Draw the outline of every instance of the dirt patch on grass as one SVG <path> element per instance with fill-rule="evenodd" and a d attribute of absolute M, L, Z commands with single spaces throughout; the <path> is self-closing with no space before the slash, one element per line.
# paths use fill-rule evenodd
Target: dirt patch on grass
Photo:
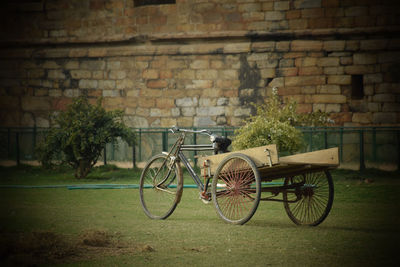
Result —
<path fill-rule="evenodd" d="M 98 230 L 87 230 L 77 236 L 70 237 L 52 232 L 13 233 L 0 233 L 0 265 L 11 266 L 32 266 L 36 265 L 87 260 L 99 258 L 105 256 L 116 256 L 124 254 L 150 252 L 155 250 L 148 245 L 138 245 L 131 242 L 127 242 L 123 240 L 121 235 L 117 233 L 112 234 L 106 231 Z"/>

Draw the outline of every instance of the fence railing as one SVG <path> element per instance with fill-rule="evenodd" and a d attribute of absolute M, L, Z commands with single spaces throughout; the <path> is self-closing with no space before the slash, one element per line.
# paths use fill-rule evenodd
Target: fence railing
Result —
<path fill-rule="evenodd" d="M 377 168 L 391 170 L 400 170 L 400 127 L 300 127 L 299 129 L 303 132 L 304 146 L 300 152 L 308 152 L 333 147 L 339 147 L 341 167 L 355 169 Z M 110 162 L 125 162 L 131 167 L 146 161 L 152 156 L 166 150 L 173 145 L 177 137 L 172 133 L 167 128 L 134 128 L 137 139 L 136 145 L 131 147 L 121 140 L 117 145 L 107 144 L 100 161 L 106 164 Z M 0 161 L 12 161 L 18 164 L 36 160 L 35 151 L 36 144 L 42 141 L 45 136 L 47 128 L 0 128 L 0 140 L 2 144 L 0 151 Z M 213 133 L 233 138 L 235 127 L 220 127 L 218 128 L 209 128 Z M 194 144 L 209 143 L 208 137 L 197 134 L 193 134 L 186 139 L 186 144 Z M 197 152 L 191 152 L 186 155 L 195 162 Z M 279 155 L 288 155 L 286 151 L 281 151 Z"/>

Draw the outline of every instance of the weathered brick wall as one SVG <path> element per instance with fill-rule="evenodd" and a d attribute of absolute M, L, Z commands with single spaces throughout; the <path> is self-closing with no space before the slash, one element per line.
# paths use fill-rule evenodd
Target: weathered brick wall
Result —
<path fill-rule="evenodd" d="M 388 30 L 399 25 L 399 3 L 395 0 L 256 0 L 177 0 L 175 4 L 134 7 L 134 0 L 35 0 L 17 1 L 7 0 L 1 10 L 4 12 L 1 17 L 1 31 L 4 38 L 10 41 L 21 42 L 40 43 L 55 42 L 59 43 L 72 42 L 92 42 L 108 40 L 127 40 L 148 35 L 168 38 L 177 34 L 185 36 L 220 36 L 223 32 L 229 36 L 234 36 L 259 32 L 276 32 L 330 29 L 344 33 L 347 29 L 382 28 Z"/>
<path fill-rule="evenodd" d="M 328 112 L 338 125 L 400 125 L 400 44 L 397 14 L 400 10 L 390 1 L 341 1 L 331 0 L 277 1 L 177 1 L 176 5 L 152 6 L 133 8 L 133 1 L 47 1 L 25 6 L 26 11 L 12 9 L 17 15 L 3 16 L 3 22 L 20 15 L 29 21 L 22 20 L 4 31 L 0 56 L 0 126 L 48 126 L 52 123 L 50 115 L 65 108 L 72 98 L 84 92 L 93 97 L 104 96 L 104 106 L 109 109 L 124 108 L 128 124 L 135 127 L 169 126 L 176 124 L 182 126 L 238 125 L 253 112 L 251 104 L 263 102 L 273 87 L 277 87 L 281 96 L 294 98 L 298 103 L 299 111 L 306 112 L 320 110 Z M 362 75 L 363 97 L 352 97 L 352 75 Z"/>

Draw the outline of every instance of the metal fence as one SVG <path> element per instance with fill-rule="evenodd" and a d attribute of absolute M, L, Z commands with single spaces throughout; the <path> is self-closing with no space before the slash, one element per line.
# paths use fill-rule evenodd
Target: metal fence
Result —
<path fill-rule="evenodd" d="M 301 127 L 305 145 L 301 152 L 313 151 L 333 147 L 339 147 L 341 167 L 346 168 L 356 169 L 375 168 L 390 170 L 400 170 L 400 127 Z M 125 162 L 127 166 L 131 167 L 146 161 L 152 156 L 168 149 L 175 141 L 176 137 L 166 128 L 134 128 L 137 135 L 137 144 L 133 147 L 128 146 L 125 142 L 119 141 L 117 145 L 107 144 L 100 161 L 106 164 L 110 162 Z M 44 139 L 47 128 L 0 128 L 0 140 L 2 144 L 0 151 L 0 161 L 13 161 L 18 164 L 36 160 L 35 151 L 36 145 Z M 189 144 L 209 143 L 208 137 L 198 134 L 189 135 L 186 141 Z M 217 134 L 233 138 L 235 127 L 228 128 L 210 128 L 211 131 Z M 196 152 L 190 152 L 187 156 L 196 162 Z M 286 151 L 280 151 L 280 155 L 288 155 Z"/>

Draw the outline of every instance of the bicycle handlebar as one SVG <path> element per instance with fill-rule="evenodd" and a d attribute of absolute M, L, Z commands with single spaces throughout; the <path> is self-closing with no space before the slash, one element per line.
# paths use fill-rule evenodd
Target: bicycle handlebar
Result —
<path fill-rule="evenodd" d="M 209 136 L 213 135 L 210 131 L 206 129 L 198 130 L 185 129 L 181 129 L 176 126 L 174 126 L 170 129 L 169 129 L 172 133 L 183 132 L 191 133 L 195 133 L 204 134 Z"/>

